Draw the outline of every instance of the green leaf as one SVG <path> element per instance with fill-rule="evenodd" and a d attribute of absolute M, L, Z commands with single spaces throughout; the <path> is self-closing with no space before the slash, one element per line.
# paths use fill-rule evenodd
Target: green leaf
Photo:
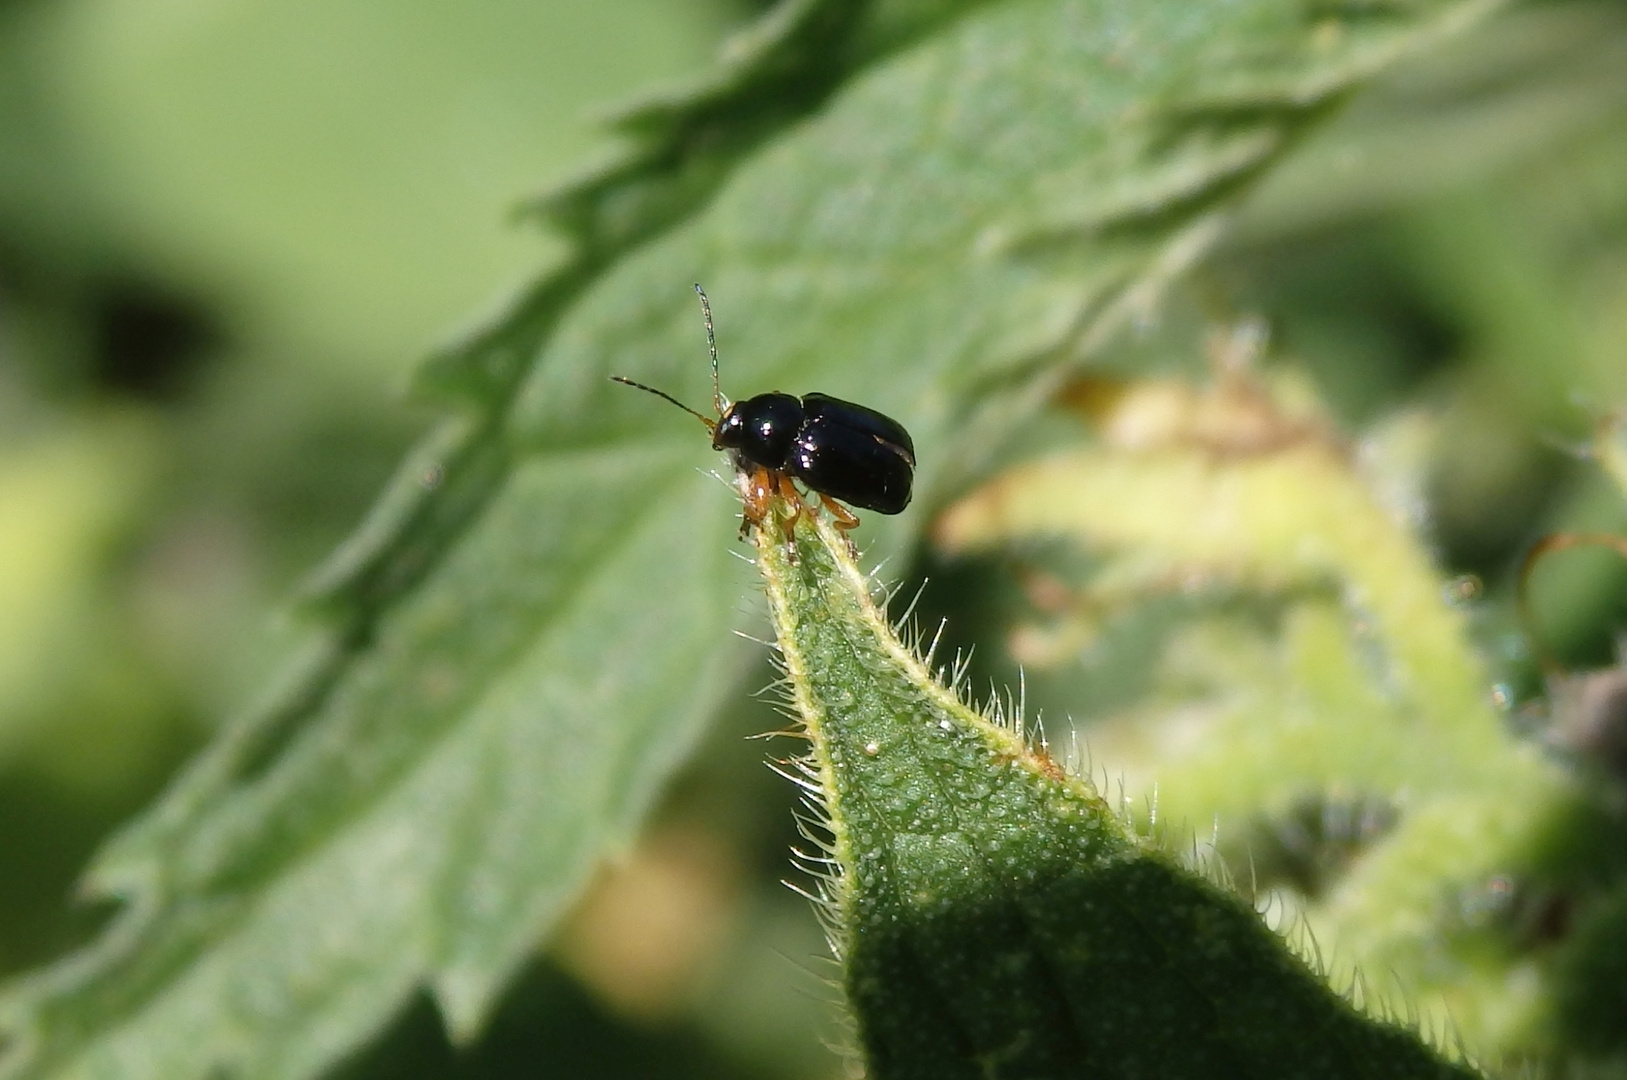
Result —
<path fill-rule="evenodd" d="M 307 1077 L 369 1036 L 420 986 L 429 986 L 457 1036 L 475 1032 L 505 981 L 552 925 L 602 853 L 623 844 L 749 656 L 727 633 L 744 580 L 729 551 L 728 497 L 694 423 L 605 381 L 616 372 L 701 400 L 706 368 L 689 282 L 704 280 L 715 300 L 730 390 L 826 389 L 899 415 L 917 436 L 924 509 L 963 486 L 1067 373 L 1092 358 L 1215 238 L 1234 193 L 1280 158 L 1295 136 L 1368 75 L 1478 15 L 1485 0 L 1378 5 L 1049 0 L 863 5 L 795 0 L 771 13 L 741 65 L 663 110 L 639 165 L 558 194 L 575 253 L 483 330 L 431 362 L 424 381 L 459 409 L 405 464 L 369 520 L 312 584 L 312 607 L 324 621 L 303 663 L 240 720 L 95 861 L 88 888 L 124 905 L 105 935 L 84 953 L 18 983 L 0 1001 L 5 1076 Z M 865 524 L 878 553 L 899 551 L 922 512 Z M 778 113 L 751 104 L 783 79 L 825 81 Z"/>
<path fill-rule="evenodd" d="M 1620 413 L 1615 413 L 1599 421 L 1592 449 L 1604 472 L 1623 494 L 1627 496 L 1627 419 Z"/>
<path fill-rule="evenodd" d="M 1500 1042 L 1528 1015 L 1530 992 L 1481 969 L 1455 901 L 1532 862 L 1542 836 L 1574 800 L 1560 770 L 1527 740 L 1514 739 L 1493 704 L 1490 680 L 1469 640 L 1466 615 L 1404 519 L 1376 495 L 1371 480 L 1318 422 L 1294 415 L 1251 383 L 1240 389 L 1235 377 L 1204 393 L 1156 382 L 1130 389 L 1105 417 L 1102 444 L 1060 452 L 1010 469 L 941 516 L 936 538 L 951 552 L 1046 539 L 1066 541 L 1105 563 L 1079 591 L 1078 609 L 1115 618 L 1174 590 L 1224 596 L 1220 611 L 1188 611 L 1160 662 L 1149 663 L 1151 688 L 1143 701 L 1085 729 L 1092 751 L 1122 771 L 1132 790 L 1157 793 L 1158 812 L 1168 820 L 1217 823 L 1232 855 L 1253 860 L 1268 846 L 1249 831 L 1264 821 L 1291 827 L 1303 807 L 1370 801 L 1392 820 L 1310 897 L 1293 897 L 1344 978 L 1352 968 L 1393 977 L 1420 1013 L 1449 1023 L 1475 1046 Z M 1271 618 L 1238 613 L 1238 596 L 1278 601 Z M 1146 416 L 1182 418 L 1151 437 Z"/>
<path fill-rule="evenodd" d="M 1129 1076 L 1188 1077 L 1471 1077 L 1475 1071 L 1437 1055 L 1406 1030 L 1369 1018 L 1329 989 L 1242 900 L 1139 838 L 1087 781 L 1065 774 L 1044 749 L 1027 745 L 1021 715 L 987 717 L 971 709 L 895 637 L 839 532 L 825 520 L 798 522 L 794 543 L 777 516 L 768 519 L 756 545 L 791 700 L 813 748 L 797 765 L 826 833 L 822 899 L 869 1070 L 877 1078 Z"/>

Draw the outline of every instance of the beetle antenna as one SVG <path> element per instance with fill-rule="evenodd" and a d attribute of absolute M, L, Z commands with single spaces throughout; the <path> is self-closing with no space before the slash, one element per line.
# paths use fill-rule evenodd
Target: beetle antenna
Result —
<path fill-rule="evenodd" d="M 648 392 L 664 399 L 696 417 L 706 426 L 709 432 L 715 432 L 716 428 L 715 421 L 684 404 L 666 392 L 621 376 L 610 376 L 611 381 L 630 386 Z"/>
<path fill-rule="evenodd" d="M 707 296 L 700 284 L 696 283 L 694 287 L 702 305 L 707 340 L 711 358 L 714 389 L 714 407 L 719 415 L 723 415 L 725 404 L 720 390 L 719 375 L 719 361 L 712 315 Z"/>

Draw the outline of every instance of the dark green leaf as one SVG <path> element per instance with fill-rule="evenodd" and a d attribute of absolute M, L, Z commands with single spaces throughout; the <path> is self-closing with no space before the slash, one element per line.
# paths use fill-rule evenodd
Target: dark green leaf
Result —
<path fill-rule="evenodd" d="M 1152 313 L 1161 286 L 1204 252 L 1233 194 L 1361 78 L 1489 6 L 1436 0 L 1396 5 L 1015 0 L 961 13 L 959 5 L 885 5 L 861 25 L 847 3 L 791 3 L 771 15 L 750 63 L 646 124 L 654 146 L 702 113 L 732 153 L 716 160 L 688 136 L 613 181 L 561 193 L 578 250 L 490 327 L 431 365 L 427 379 L 467 409 L 427 442 L 314 589 L 327 621 L 307 663 L 203 756 L 152 811 L 112 843 L 92 869 L 92 887 L 126 906 L 94 948 L 16 986 L 0 1004 L 10 1041 L 4 1075 L 307 1076 L 373 1032 L 420 985 L 430 985 L 456 1033 L 467 1034 L 606 848 L 623 842 L 734 677 L 745 651 L 727 632 L 744 580 L 731 554 L 727 490 L 695 469 L 716 465 L 692 419 L 605 381 L 618 371 L 702 402 L 706 367 L 689 282 L 704 280 L 716 301 L 727 389 L 823 390 L 876 405 L 912 427 L 923 464 L 919 510 L 864 530 L 879 552 L 896 551 L 934 503 L 959 487 L 1066 372 L 1089 360 L 1126 322 Z M 749 100 L 776 83 L 775 65 L 818 69 L 819 50 L 860 28 L 834 82 L 765 122 Z"/>
<path fill-rule="evenodd" d="M 1474 1077 L 1474 1070 L 1439 1057 L 1408 1031 L 1366 1017 L 1332 991 L 1239 899 L 1140 839 L 1089 783 L 1065 774 L 1044 750 L 1027 745 L 1021 715 L 983 716 L 962 703 L 895 637 L 840 534 L 826 522 L 798 527 L 794 550 L 776 518 L 756 542 L 791 698 L 814 748 L 800 765 L 828 840 L 822 872 L 827 918 L 870 1071 L 877 1080 L 1024 1077 Z"/>

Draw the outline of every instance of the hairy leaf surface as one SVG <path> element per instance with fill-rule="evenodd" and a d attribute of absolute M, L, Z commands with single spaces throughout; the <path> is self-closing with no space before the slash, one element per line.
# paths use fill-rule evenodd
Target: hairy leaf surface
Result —
<path fill-rule="evenodd" d="M 821 390 L 874 405 L 907 423 L 920 450 L 923 510 L 953 491 L 1030 415 L 1063 372 L 1088 361 L 1120 326 L 1153 310 L 1160 287 L 1204 252 L 1233 193 L 1280 158 L 1296 134 L 1366 76 L 1488 6 L 1436 0 L 1400 5 L 1027 0 L 985 4 L 864 5 L 792 0 L 770 14 L 724 76 L 634 123 L 645 154 L 549 203 L 576 242 L 576 254 L 479 333 L 432 362 L 424 379 L 461 409 L 414 454 L 370 518 L 312 585 L 313 604 L 326 621 L 302 666 L 216 744 L 96 861 L 90 886 L 125 907 L 93 948 L 15 986 L 0 1005 L 10 1044 L 0 1069 L 7 1076 L 306 1077 L 371 1034 L 420 985 L 429 985 L 458 1035 L 475 1031 L 504 981 L 557 917 L 598 856 L 627 837 L 739 669 L 744 648 L 727 634 L 744 581 L 730 554 L 729 498 L 694 420 L 605 381 L 615 371 L 704 402 L 705 360 L 689 282 L 704 281 L 714 297 L 729 391 Z M 878 552 L 897 551 L 923 515 L 865 525 Z M 751 101 L 788 80 L 809 89 L 794 108 L 764 114 Z"/>
<path fill-rule="evenodd" d="M 824 522 L 797 528 L 794 554 L 777 519 L 759 533 L 757 547 L 791 698 L 812 743 L 805 774 L 830 837 L 824 883 L 829 921 L 871 1076 L 878 1078 L 1161 1076 L 1165 1077 L 1472 1077 L 1474 1070 L 1438 1056 L 1403 1029 L 1368 1018 L 1322 983 L 1245 903 L 1139 837 L 1090 784 L 1065 773 L 1044 750 L 1027 745 L 1021 716 L 984 717 L 961 702 L 894 635 L 836 529 Z"/>

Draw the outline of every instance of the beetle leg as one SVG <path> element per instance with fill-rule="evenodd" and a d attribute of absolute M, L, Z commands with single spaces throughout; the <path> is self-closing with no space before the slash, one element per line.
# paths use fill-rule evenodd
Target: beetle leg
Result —
<path fill-rule="evenodd" d="M 850 511 L 825 494 L 821 493 L 820 498 L 822 504 L 831 514 L 834 519 L 834 523 L 837 528 L 844 531 L 850 530 L 860 525 L 860 519 Z"/>
<path fill-rule="evenodd" d="M 743 507 L 739 538 L 745 540 L 754 526 L 759 526 L 768 512 L 770 499 L 774 489 L 774 482 L 769 470 L 760 466 L 753 466 L 744 479 L 742 486 Z"/>
<path fill-rule="evenodd" d="M 775 484 L 779 495 L 789 506 L 789 513 L 784 524 L 787 552 L 792 565 L 797 565 L 799 561 L 795 536 L 796 526 L 802 516 L 810 511 L 789 475 L 781 470 L 773 474 Z"/>
<path fill-rule="evenodd" d="M 768 470 L 765 474 L 765 484 L 769 486 L 764 495 L 766 500 L 777 493 L 788 506 L 788 514 L 784 520 L 784 526 L 786 551 L 790 564 L 796 566 L 800 562 L 795 535 L 796 524 L 808 509 L 788 473 L 776 470 Z"/>
<path fill-rule="evenodd" d="M 794 529 L 795 524 L 805 510 L 805 504 L 801 495 L 797 490 L 789 474 L 784 472 L 777 472 L 777 481 L 778 493 L 792 509 L 788 524 L 788 528 Z"/>
<path fill-rule="evenodd" d="M 820 493 L 821 504 L 833 515 L 834 524 L 846 542 L 846 547 L 851 558 L 858 560 L 859 553 L 850 531 L 860 523 L 858 517 L 824 493 Z"/>

